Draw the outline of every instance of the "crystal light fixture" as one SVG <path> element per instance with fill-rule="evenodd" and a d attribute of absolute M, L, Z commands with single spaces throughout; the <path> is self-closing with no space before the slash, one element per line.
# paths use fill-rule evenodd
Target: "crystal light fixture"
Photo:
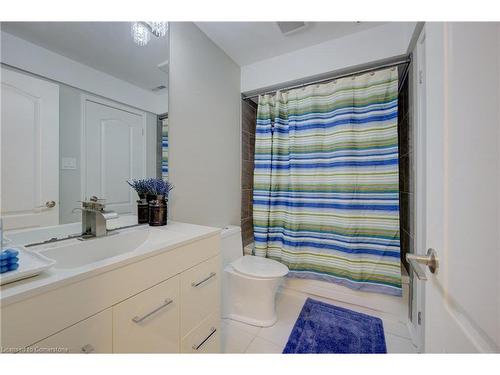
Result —
<path fill-rule="evenodd" d="M 168 28 L 168 23 L 166 22 L 148 22 L 149 26 L 151 27 L 151 31 L 155 36 L 159 37 L 163 37 L 166 35 Z"/>
<path fill-rule="evenodd" d="M 163 37 L 167 34 L 168 28 L 168 22 L 142 22 L 134 22 L 131 29 L 133 38 L 135 43 L 141 46 L 145 46 L 149 42 L 151 35 L 159 38 Z"/>
<path fill-rule="evenodd" d="M 150 38 L 150 33 L 148 29 L 143 23 L 139 22 L 135 22 L 132 24 L 131 31 L 134 42 L 140 46 L 144 46 L 149 42 Z"/>

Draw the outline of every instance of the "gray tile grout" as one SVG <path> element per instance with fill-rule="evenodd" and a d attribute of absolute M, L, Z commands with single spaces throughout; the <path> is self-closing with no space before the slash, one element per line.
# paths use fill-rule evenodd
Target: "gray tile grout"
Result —
<path fill-rule="evenodd" d="M 246 347 L 244 351 L 244 353 L 248 353 L 247 352 L 251 344 L 253 343 L 257 336 L 257 334 L 256 334 L 249 343 Z M 257 332 L 259 332 L 258 330 Z"/>

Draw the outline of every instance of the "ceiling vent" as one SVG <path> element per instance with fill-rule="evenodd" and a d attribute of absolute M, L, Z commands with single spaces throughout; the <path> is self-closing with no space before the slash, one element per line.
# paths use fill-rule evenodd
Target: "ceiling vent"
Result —
<path fill-rule="evenodd" d="M 165 85 L 162 85 L 155 87 L 150 90 L 156 93 L 158 93 L 158 92 L 166 89 L 167 87 Z"/>
<path fill-rule="evenodd" d="M 277 22 L 277 24 L 279 28 L 284 35 L 289 35 L 297 32 L 306 28 L 308 23 L 304 22 Z"/>

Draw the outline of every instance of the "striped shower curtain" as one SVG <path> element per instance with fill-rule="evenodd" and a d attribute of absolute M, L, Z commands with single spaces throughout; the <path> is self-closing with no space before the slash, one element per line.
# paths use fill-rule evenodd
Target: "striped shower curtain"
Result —
<path fill-rule="evenodd" d="M 397 295 L 402 295 L 400 261 L 398 142 L 397 124 L 398 114 L 398 70 L 394 68 L 341 79 L 328 83 L 259 97 L 257 118 L 253 204 L 255 245 L 253 254 L 274 259 L 288 265 L 292 277 L 320 279 L 341 284 L 354 289 Z"/>

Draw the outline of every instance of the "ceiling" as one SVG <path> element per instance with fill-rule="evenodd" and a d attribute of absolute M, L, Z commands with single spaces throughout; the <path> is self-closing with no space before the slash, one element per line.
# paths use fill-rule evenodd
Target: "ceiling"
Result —
<path fill-rule="evenodd" d="M 232 58 L 235 62 L 241 66 L 247 65 L 262 60 L 304 48 L 313 45 L 385 24 L 381 22 L 308 22 L 306 28 L 288 35 L 282 34 L 276 22 L 197 22 L 196 24 L 203 32 Z"/>
<path fill-rule="evenodd" d="M 149 43 L 145 46 L 139 46 L 134 43 L 131 34 L 131 22 L 1 22 L 2 30 L 57 53 L 145 89 L 150 90 L 161 85 L 167 86 L 168 74 L 158 68 L 159 64 L 168 61 L 169 55 L 168 37 L 160 38 L 152 37 Z"/>

